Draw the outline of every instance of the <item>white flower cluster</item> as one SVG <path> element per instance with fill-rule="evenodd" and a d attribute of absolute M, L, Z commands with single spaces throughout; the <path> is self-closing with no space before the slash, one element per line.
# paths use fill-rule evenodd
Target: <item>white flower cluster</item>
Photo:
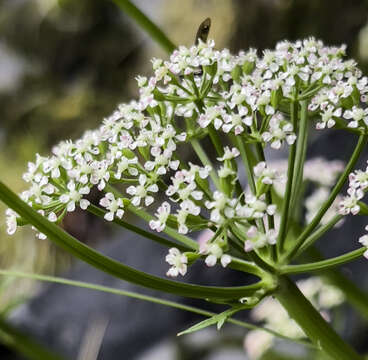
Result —
<path fill-rule="evenodd" d="M 290 116 L 290 103 L 309 98 L 311 116 L 320 115 L 329 128 L 336 122 L 341 127 L 367 127 L 367 116 L 360 103 L 367 101 L 368 86 L 354 62 L 343 60 L 344 48 L 327 47 L 312 38 L 303 41 L 279 43 L 274 51 L 265 51 L 260 59 L 254 49 L 234 55 L 227 50 L 215 50 L 213 40 L 187 48 L 182 46 L 175 50 L 168 61 L 157 59 L 152 60 L 154 73 L 151 78 L 137 77 L 140 99 L 119 106 L 96 130 L 88 131 L 77 141 L 65 141 L 56 146 L 49 157 L 36 156 L 36 161 L 29 164 L 23 179 L 30 184 L 30 188 L 19 196 L 51 221 L 60 222 L 67 212 L 73 212 L 77 206 L 86 210 L 90 205 L 88 194 L 94 186 L 102 193 L 99 204 L 106 210 L 105 219 L 110 222 L 121 218 L 131 208 L 156 206 L 155 219 L 148 223 L 153 230 L 164 231 L 169 224 L 182 234 L 207 228 L 213 229 L 215 234 L 201 254 L 206 257 L 206 263 L 211 267 L 219 259 L 224 267 L 232 260 L 225 253 L 232 227 L 240 227 L 247 236 L 242 239 L 246 252 L 276 242 L 277 234 L 275 230 L 259 226 L 264 216 L 275 214 L 276 206 L 267 202 L 264 194 L 282 178 L 263 161 L 253 168 L 259 183 L 256 194 L 242 191 L 238 178 L 237 158 L 242 151 L 236 145 L 238 140 L 278 149 L 284 144 L 292 144 L 296 141 L 295 127 Z M 180 158 L 178 148 L 194 142 L 199 144 L 207 135 L 215 146 L 206 147 L 206 153 L 217 152 L 216 163 L 212 164 L 197 152 L 202 164 L 193 164 Z M 186 268 L 185 257 L 173 249 L 166 260 L 173 266 L 170 275 L 185 274 Z M 14 233 L 19 219 L 13 211 L 7 210 L 8 233 Z M 349 123 L 337 118 L 342 114 Z M 229 141 L 236 147 L 228 147 Z"/>
<path fill-rule="evenodd" d="M 292 318 L 291 319 L 285 309 L 273 298 L 267 298 L 251 311 L 251 317 L 258 322 L 263 322 L 265 327 L 275 331 L 285 336 L 295 339 L 306 337 L 303 331 Z M 297 285 L 303 293 L 321 313 L 329 321 L 329 315 L 328 310 L 332 309 L 340 305 L 344 302 L 344 297 L 341 291 L 337 288 L 324 282 L 321 278 L 316 277 L 312 277 L 305 280 L 298 281 Z M 250 359 L 255 360 L 260 359 L 265 352 L 272 347 L 274 336 L 271 334 L 261 330 L 252 330 L 247 333 L 244 342 L 245 349 Z"/>
<path fill-rule="evenodd" d="M 339 213 L 343 215 L 349 215 L 347 214 L 357 215 L 361 210 L 361 205 L 360 200 L 362 200 L 368 190 L 368 165 L 365 170 L 356 170 L 349 174 L 349 187 L 347 191 L 347 195 L 340 201 L 339 206 Z"/>

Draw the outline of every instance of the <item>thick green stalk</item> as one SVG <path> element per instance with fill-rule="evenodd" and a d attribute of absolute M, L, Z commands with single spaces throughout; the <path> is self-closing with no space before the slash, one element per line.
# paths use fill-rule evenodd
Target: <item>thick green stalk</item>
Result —
<path fill-rule="evenodd" d="M 339 193 L 356 163 L 367 142 L 368 135 L 361 134 L 359 138 L 358 142 L 352 155 L 344 171 L 340 176 L 335 186 L 331 192 L 329 198 L 325 202 L 309 224 L 302 233 L 297 239 L 293 247 L 285 257 L 286 262 L 292 259 L 298 250 L 303 244 L 307 238 L 318 225 L 320 221 L 335 199 Z"/>
<path fill-rule="evenodd" d="M 310 263 L 297 265 L 287 265 L 280 268 L 280 272 L 283 274 L 292 274 L 303 273 L 307 272 L 320 271 L 334 267 L 339 266 L 343 264 L 348 263 L 356 259 L 361 257 L 367 249 L 366 247 L 362 247 L 355 250 L 333 258 Z"/>
<path fill-rule="evenodd" d="M 281 304 L 287 311 L 290 317 L 295 320 L 314 344 L 333 359 L 340 360 L 362 360 L 362 357 L 358 355 L 352 347 L 343 341 L 339 335 L 335 331 L 323 318 L 320 314 L 305 297 L 294 283 L 287 276 L 281 276 L 279 279 L 279 289 L 276 291 L 275 296 Z"/>
<path fill-rule="evenodd" d="M 295 143 L 290 146 L 288 164 L 287 178 L 287 182 L 285 191 L 280 225 L 278 237 L 277 241 L 277 245 L 279 254 L 282 254 L 283 252 L 287 230 L 287 225 L 289 221 L 290 212 L 289 214 L 293 182 L 296 151 L 296 145 Z M 292 101 L 290 104 L 290 119 L 293 125 L 293 128 L 296 129 L 297 116 L 298 110 L 298 102 Z"/>
<path fill-rule="evenodd" d="M 203 286 L 191 284 L 187 284 L 164 279 L 132 268 L 101 254 L 88 246 L 82 243 L 55 224 L 50 222 L 21 199 L 0 181 L 0 200 L 10 207 L 18 214 L 44 234 L 57 245 L 83 261 L 99 269 L 120 279 L 142 286 L 153 289 L 188 297 L 211 299 L 233 300 L 248 296 L 252 296 L 254 292 L 267 286 L 263 280 L 251 285 L 235 287 L 225 287 Z"/>
<path fill-rule="evenodd" d="M 121 9 L 139 25 L 142 29 L 168 53 L 172 52 L 176 47 L 174 44 L 157 25 L 153 23 L 150 19 L 129 0 L 113 0 Z"/>

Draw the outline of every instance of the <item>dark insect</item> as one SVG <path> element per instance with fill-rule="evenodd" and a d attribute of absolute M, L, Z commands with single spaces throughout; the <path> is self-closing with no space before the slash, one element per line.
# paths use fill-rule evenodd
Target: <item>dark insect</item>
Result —
<path fill-rule="evenodd" d="M 200 25 L 197 32 L 195 40 L 195 45 L 198 45 L 200 39 L 202 42 L 206 42 L 207 40 L 210 29 L 211 24 L 211 20 L 210 18 L 206 18 Z"/>

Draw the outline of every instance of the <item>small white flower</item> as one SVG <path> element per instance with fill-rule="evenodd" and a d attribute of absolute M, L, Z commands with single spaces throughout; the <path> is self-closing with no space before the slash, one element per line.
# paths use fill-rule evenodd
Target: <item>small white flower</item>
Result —
<path fill-rule="evenodd" d="M 220 261 L 221 265 L 225 268 L 232 260 L 230 255 L 226 254 L 223 253 L 223 250 L 221 246 L 216 242 L 210 243 L 212 242 L 207 242 L 203 244 L 202 244 L 200 248 L 200 254 L 202 254 L 207 255 L 205 259 L 205 262 L 208 267 L 212 267 L 216 265 L 218 259 L 220 259 Z"/>
<path fill-rule="evenodd" d="M 319 115 L 321 115 L 321 119 L 316 125 L 316 129 L 323 129 L 327 127 L 327 128 L 331 128 L 335 125 L 336 121 L 335 122 L 334 117 L 336 118 L 340 118 L 342 114 L 342 109 L 340 108 L 335 109 L 332 105 L 330 105 Z"/>
<path fill-rule="evenodd" d="M 344 113 L 343 117 L 346 119 L 351 119 L 350 123 L 349 121 L 348 127 L 354 128 L 358 127 L 360 122 L 363 121 L 364 125 L 368 125 L 368 108 L 364 109 L 356 107 L 358 106 L 352 106 L 354 107 L 350 110 L 346 110 Z"/>
<path fill-rule="evenodd" d="M 368 188 L 368 166 L 365 171 L 361 170 L 357 170 L 352 173 L 349 174 L 349 187 L 356 189 L 360 188 L 360 189 L 364 190 Z"/>
<path fill-rule="evenodd" d="M 93 161 L 90 166 L 91 166 L 92 171 L 90 179 L 90 182 L 98 187 L 98 190 L 102 191 L 105 187 L 110 178 L 110 174 L 108 170 L 109 165 L 107 161 L 103 160 L 104 161 Z"/>
<path fill-rule="evenodd" d="M 358 214 L 360 210 L 360 205 L 359 207 L 358 201 L 363 198 L 364 194 L 362 190 L 361 189 L 357 189 L 349 188 L 347 191 L 348 195 L 343 198 L 339 204 L 339 213 L 343 215 L 348 215 L 350 212 L 353 216 Z"/>
<path fill-rule="evenodd" d="M 145 206 L 148 206 L 153 203 L 154 199 L 153 196 L 149 195 L 149 192 L 154 193 L 158 192 L 158 188 L 157 184 L 153 184 L 147 185 L 147 176 L 144 174 L 140 174 L 139 179 L 139 185 L 135 186 L 129 186 L 126 191 L 128 194 L 133 196 L 131 200 L 132 204 L 135 206 L 139 206 L 141 202 L 142 199 L 144 199 Z"/>
<path fill-rule="evenodd" d="M 211 106 L 213 107 L 208 107 L 204 110 L 206 111 L 200 115 L 198 119 L 198 123 L 201 128 L 205 128 L 210 125 L 209 124 L 213 123 L 215 128 L 217 129 L 221 126 L 223 122 L 223 118 L 226 114 L 226 113 L 223 107 L 219 106 Z"/>
<path fill-rule="evenodd" d="M 90 202 L 86 199 L 82 199 L 82 196 L 85 195 L 89 194 L 90 190 L 88 186 L 81 187 L 77 187 L 74 181 L 69 181 L 68 185 L 67 183 L 67 188 L 69 191 L 61 195 L 59 199 L 61 203 L 67 204 L 66 208 L 68 212 L 72 212 L 75 210 L 76 204 L 80 204 L 79 205 L 84 211 L 89 206 Z"/>
<path fill-rule="evenodd" d="M 157 220 L 151 220 L 149 223 L 150 228 L 159 232 L 163 231 L 166 225 L 166 222 L 170 214 L 170 212 L 171 208 L 169 203 L 167 202 L 163 202 L 159 208 L 157 210 L 156 214 Z"/>
<path fill-rule="evenodd" d="M 7 232 L 9 235 L 13 235 L 16 231 L 17 227 L 17 217 L 18 217 L 17 213 L 12 210 L 13 209 L 8 208 L 6 211 L 6 218 Z"/>
<path fill-rule="evenodd" d="M 121 179 L 122 175 L 122 173 L 126 172 L 130 175 L 132 176 L 136 176 L 138 175 L 138 171 L 136 167 L 135 166 L 138 162 L 138 161 L 137 157 L 131 158 L 130 159 L 124 156 L 122 156 L 119 160 L 116 165 L 116 170 L 114 176 L 117 179 Z"/>
<path fill-rule="evenodd" d="M 230 151 L 230 148 L 227 146 L 225 146 L 224 151 L 224 153 L 222 157 L 217 158 L 217 160 L 221 161 L 230 160 L 235 158 L 240 155 L 240 153 L 238 149 L 233 147 Z"/>
<path fill-rule="evenodd" d="M 177 277 L 179 274 L 183 276 L 186 274 L 187 270 L 187 266 L 188 260 L 185 254 L 181 253 L 177 248 L 170 248 L 169 251 L 168 255 L 166 255 L 165 261 L 168 262 L 171 266 L 171 268 L 167 271 L 166 275 L 172 277 Z"/>
<path fill-rule="evenodd" d="M 124 209 L 123 211 L 124 206 L 123 199 L 121 198 L 115 198 L 114 194 L 110 192 L 105 194 L 105 198 L 104 196 L 100 201 L 100 205 L 107 209 L 108 211 L 104 216 L 105 220 L 109 221 L 113 221 L 113 220 L 115 216 L 120 219 L 121 219 L 124 214 Z"/>
<path fill-rule="evenodd" d="M 254 167 L 254 173 L 257 178 L 261 178 L 261 182 L 265 184 L 269 185 L 273 184 L 274 181 L 284 181 L 285 177 L 279 174 L 277 170 L 270 169 L 267 165 L 266 162 L 263 161 L 259 163 Z"/>
<path fill-rule="evenodd" d="M 268 230 L 264 233 L 258 230 L 255 226 L 251 226 L 248 230 L 246 234 L 248 238 L 244 243 L 244 250 L 245 252 L 249 252 L 255 249 L 263 247 L 268 244 L 271 245 L 275 245 L 276 243 L 277 238 L 277 234 L 276 230 L 272 229 Z"/>
<path fill-rule="evenodd" d="M 293 127 L 291 123 L 284 120 L 282 114 L 278 113 L 274 114 L 270 121 L 268 131 L 264 132 L 262 136 L 263 141 L 271 143 L 271 147 L 275 149 L 280 149 L 285 140 L 290 146 L 295 142 L 296 136 L 293 131 Z"/>

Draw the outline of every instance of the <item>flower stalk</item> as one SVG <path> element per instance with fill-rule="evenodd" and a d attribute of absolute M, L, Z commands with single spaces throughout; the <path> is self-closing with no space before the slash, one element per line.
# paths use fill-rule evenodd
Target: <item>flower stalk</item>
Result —
<path fill-rule="evenodd" d="M 277 299 L 288 312 L 291 318 L 295 320 L 301 327 L 306 334 L 317 347 L 319 349 L 329 355 L 332 359 L 347 360 L 362 360 L 363 358 L 356 353 L 351 346 L 344 342 L 341 338 L 322 317 L 319 313 L 305 297 L 294 283 L 286 276 L 279 277 L 279 287 L 275 294 Z"/>

